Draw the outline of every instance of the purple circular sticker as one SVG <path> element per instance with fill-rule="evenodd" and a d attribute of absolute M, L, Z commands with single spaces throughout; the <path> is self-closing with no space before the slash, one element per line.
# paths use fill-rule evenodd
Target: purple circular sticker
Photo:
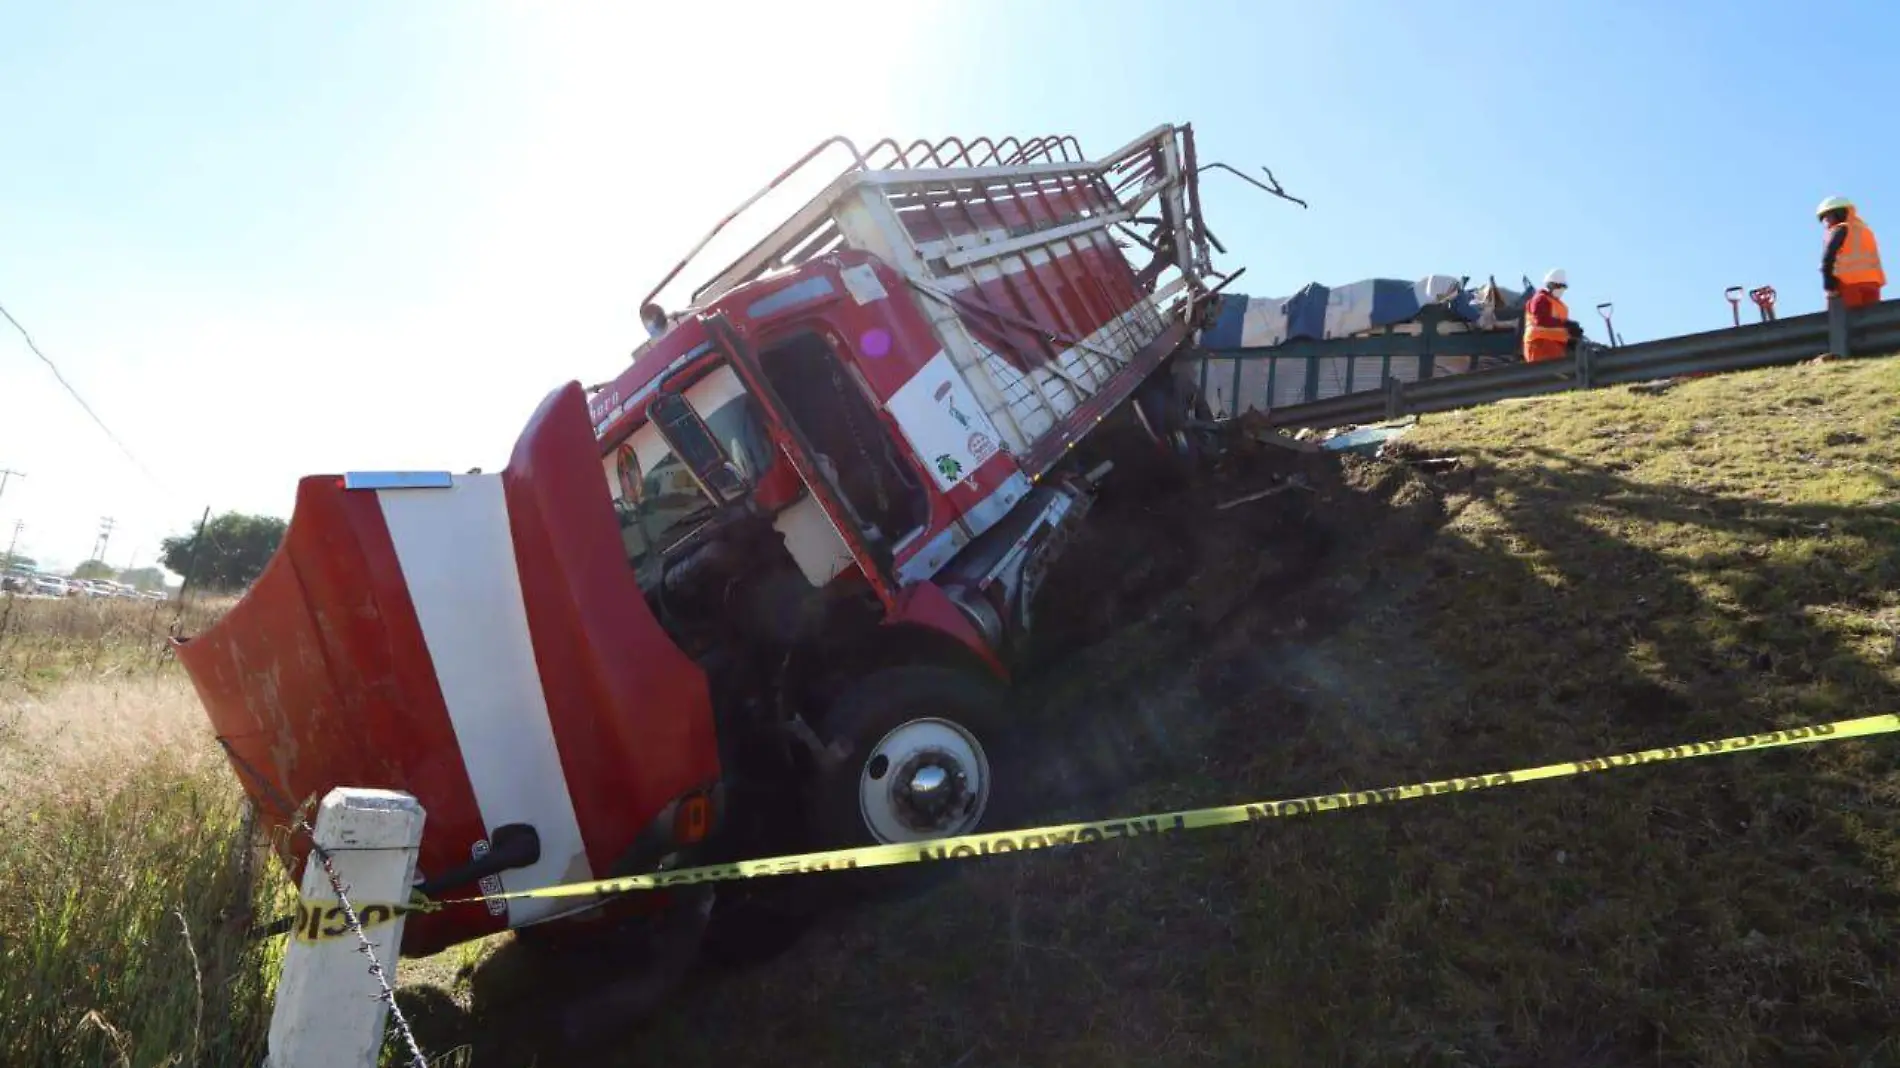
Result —
<path fill-rule="evenodd" d="M 883 328 L 873 328 L 863 333 L 860 338 L 860 349 L 866 357 L 879 358 L 886 356 L 891 351 L 892 339 L 890 333 Z"/>

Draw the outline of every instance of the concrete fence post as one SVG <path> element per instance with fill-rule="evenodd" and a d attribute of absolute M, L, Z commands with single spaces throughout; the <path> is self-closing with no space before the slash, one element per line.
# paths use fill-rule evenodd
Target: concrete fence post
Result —
<path fill-rule="evenodd" d="M 298 909 L 299 924 L 287 947 L 269 1031 L 266 1068 L 373 1068 L 379 1060 L 389 1008 L 363 954 L 361 943 L 343 920 L 336 893 L 314 851 L 302 872 L 301 900 L 312 907 Z M 408 794 L 384 790 L 336 788 L 323 799 L 314 825 L 315 841 L 327 850 L 352 906 L 365 922 L 364 932 L 392 985 L 405 918 L 386 919 L 389 909 L 369 911 L 372 907 L 408 902 L 425 815 L 418 801 Z"/>

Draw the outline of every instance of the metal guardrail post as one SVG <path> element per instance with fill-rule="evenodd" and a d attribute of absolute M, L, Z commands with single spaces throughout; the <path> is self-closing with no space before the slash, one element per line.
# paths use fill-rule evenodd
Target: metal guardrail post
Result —
<path fill-rule="evenodd" d="M 1397 419 L 1405 414 L 1404 381 L 1394 376 L 1388 376 L 1385 380 L 1385 403 L 1387 419 Z"/>
<path fill-rule="evenodd" d="M 1585 390 L 1593 388 L 1593 350 L 1595 346 L 1580 336 L 1576 342 L 1575 372 L 1577 388 Z"/>
<path fill-rule="evenodd" d="M 1827 315 L 1829 350 L 1835 357 L 1844 359 L 1851 357 L 1846 308 L 1838 294 L 1829 294 L 1827 298 Z"/>

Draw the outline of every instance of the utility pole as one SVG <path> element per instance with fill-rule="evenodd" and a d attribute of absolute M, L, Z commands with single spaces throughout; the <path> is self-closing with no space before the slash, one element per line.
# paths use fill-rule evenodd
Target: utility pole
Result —
<path fill-rule="evenodd" d="M 9 569 L 13 566 L 14 556 L 18 541 L 24 527 L 24 520 L 16 520 L 6 553 L 4 566 Z"/>
<path fill-rule="evenodd" d="M 8 479 L 12 477 L 26 478 L 26 474 L 17 470 L 7 469 L 0 469 L 0 495 L 3 495 Z"/>
<path fill-rule="evenodd" d="M 112 517 L 104 517 L 101 521 L 100 531 L 90 559 L 104 561 L 111 534 L 116 522 Z"/>

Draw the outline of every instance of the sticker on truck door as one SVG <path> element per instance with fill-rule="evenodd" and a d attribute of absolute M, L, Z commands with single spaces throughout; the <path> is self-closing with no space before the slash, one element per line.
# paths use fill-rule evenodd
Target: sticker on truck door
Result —
<path fill-rule="evenodd" d="M 492 873 L 481 878 L 478 883 L 482 895 L 488 899 L 487 904 L 488 912 L 495 916 L 502 916 L 507 910 L 506 901 L 493 900 L 494 896 L 505 892 L 499 873 Z M 478 862 L 487 855 L 490 850 L 488 839 L 478 839 L 471 847 L 471 859 Z"/>
<path fill-rule="evenodd" d="M 975 470 L 999 451 L 1000 437 L 947 355 L 940 351 L 887 401 L 886 407 L 942 491 L 947 491 L 967 480 Z"/>

